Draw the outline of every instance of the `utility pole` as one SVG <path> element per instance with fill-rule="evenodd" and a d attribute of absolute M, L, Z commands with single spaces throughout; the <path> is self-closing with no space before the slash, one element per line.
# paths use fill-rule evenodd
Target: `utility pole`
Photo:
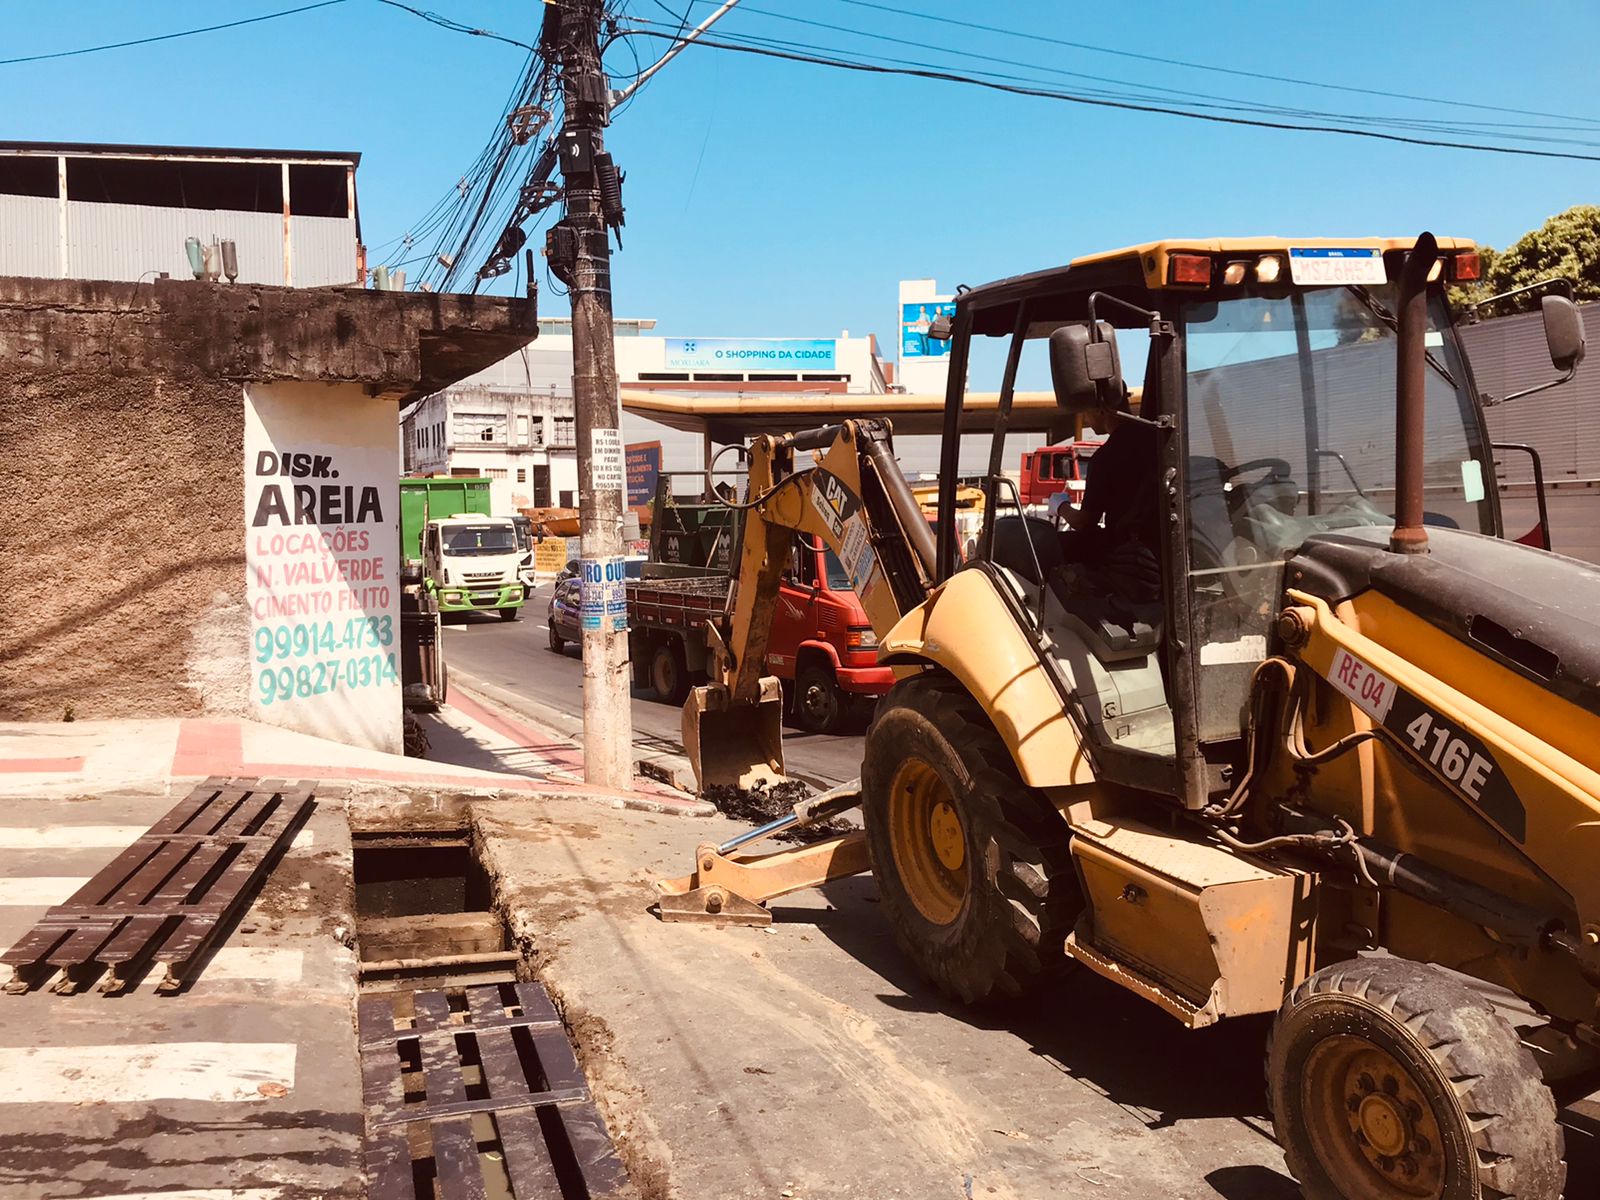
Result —
<path fill-rule="evenodd" d="M 585 779 L 589 784 L 625 790 L 632 785 L 632 725 L 622 537 L 625 487 L 610 275 L 610 229 L 622 225 L 621 177 L 602 144 L 611 102 L 598 47 L 604 0 L 560 0 L 546 13 L 560 23 L 555 35 L 561 68 L 565 119 L 558 143 L 564 186 L 565 215 L 548 240 L 552 269 L 570 288 L 574 367 L 573 384 L 580 503 L 582 668 Z"/>

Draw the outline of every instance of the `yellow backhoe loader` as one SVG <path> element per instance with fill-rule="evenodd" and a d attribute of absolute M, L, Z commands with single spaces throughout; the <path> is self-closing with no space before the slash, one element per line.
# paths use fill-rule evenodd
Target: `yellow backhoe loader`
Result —
<path fill-rule="evenodd" d="M 719 741 L 762 694 L 758 627 L 782 540 L 763 529 L 793 522 L 873 560 L 881 659 L 903 673 L 866 734 L 860 792 L 866 853 L 899 946 L 941 989 L 969 1003 L 1021 992 L 1073 959 L 1197 1028 L 1237 1015 L 1275 1013 L 1266 1065 L 1273 1120 L 1289 1166 L 1311 1200 L 1558 1200 L 1565 1172 L 1557 1105 L 1593 1088 L 1600 1057 L 1600 571 L 1505 539 L 1482 408 L 1443 290 L 1479 274 L 1472 243 L 1423 235 L 1404 239 L 1230 239 L 1154 242 L 960 293 L 952 323 L 938 533 L 910 527 L 882 436 L 864 473 L 859 426 L 775 439 L 775 448 L 827 447 L 824 466 L 808 473 L 771 452 L 772 477 L 753 481 L 744 559 L 724 673 L 690 704 L 717 715 Z M 1063 417 L 1115 414 L 1116 423 L 1092 470 L 1118 472 L 1103 525 L 1065 532 L 1020 512 L 1000 467 L 1012 396 L 1030 349 L 1047 365 Z M 663 908 L 739 910 L 863 865 L 847 838 L 760 858 L 749 851 L 758 829 L 739 845 L 703 847 L 696 876 L 661 884 Z M 970 352 L 975 337 L 1009 338 L 979 538 L 971 555 L 958 555 L 951 517 Z M 1554 367 L 1570 379 L 1585 352 L 1571 300 L 1546 287 L 1539 298 Z M 1127 411 L 1119 341 L 1145 343 L 1139 415 Z M 781 754 L 767 744 L 755 770 L 780 774 Z M 856 799 L 844 789 L 814 805 L 830 812 Z"/>

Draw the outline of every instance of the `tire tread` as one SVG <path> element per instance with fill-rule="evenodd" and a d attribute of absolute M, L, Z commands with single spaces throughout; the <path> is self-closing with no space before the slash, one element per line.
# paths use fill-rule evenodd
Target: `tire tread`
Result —
<path fill-rule="evenodd" d="M 1561 1200 L 1566 1168 L 1554 1097 L 1544 1084 L 1533 1056 L 1510 1025 L 1490 1003 L 1438 969 L 1402 959 L 1372 957 L 1323 969 L 1300 983 L 1281 1007 L 1268 1039 L 1266 1055 L 1270 1108 L 1278 1066 L 1274 1057 L 1287 1023 L 1317 997 L 1336 994 L 1362 1001 L 1392 1019 L 1425 1054 L 1454 1093 L 1464 1115 L 1479 1187 L 1471 1200 Z M 1305 1186 L 1308 1200 L 1337 1200 L 1337 1195 L 1307 1181 L 1322 1173 L 1315 1163 L 1306 1161 L 1295 1139 L 1280 1126 L 1277 1131 L 1291 1174 Z M 1283 1115 L 1274 1111 L 1275 1126 Z"/>

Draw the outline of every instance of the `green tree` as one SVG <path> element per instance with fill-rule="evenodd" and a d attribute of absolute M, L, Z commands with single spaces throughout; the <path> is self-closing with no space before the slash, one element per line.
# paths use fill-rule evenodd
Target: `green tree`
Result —
<path fill-rule="evenodd" d="M 1600 298 L 1600 205 L 1578 205 L 1554 216 L 1500 253 L 1484 247 L 1484 286 L 1478 290 L 1478 298 L 1560 276 L 1573 280 L 1575 298 L 1580 301 Z M 1505 310 L 1530 309 L 1538 303 L 1537 295 L 1508 303 Z"/>

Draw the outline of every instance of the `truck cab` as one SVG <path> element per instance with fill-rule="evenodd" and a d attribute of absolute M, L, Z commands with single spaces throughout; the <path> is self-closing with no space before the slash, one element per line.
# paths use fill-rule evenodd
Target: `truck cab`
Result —
<path fill-rule="evenodd" d="M 516 620 L 526 595 L 520 576 L 521 558 L 514 520 L 475 513 L 463 513 L 428 521 L 422 534 L 424 570 L 437 593 L 441 612 L 498 611 L 503 620 Z"/>
<path fill-rule="evenodd" d="M 1088 464 L 1101 441 L 1079 440 L 1073 442 L 1047 446 L 1023 453 L 1021 465 L 1021 503 L 1025 506 L 1038 504 L 1049 505 L 1052 517 L 1063 503 L 1076 506 L 1081 502 L 1087 480 Z"/>
<path fill-rule="evenodd" d="M 769 671 L 782 681 L 796 723 L 813 732 L 834 732 L 848 717 L 851 709 L 875 702 L 895 682 L 892 669 L 877 665 L 877 637 L 838 557 L 810 535 L 801 534 L 792 539 L 789 564 L 783 576 L 773 620 L 766 659 Z"/>

